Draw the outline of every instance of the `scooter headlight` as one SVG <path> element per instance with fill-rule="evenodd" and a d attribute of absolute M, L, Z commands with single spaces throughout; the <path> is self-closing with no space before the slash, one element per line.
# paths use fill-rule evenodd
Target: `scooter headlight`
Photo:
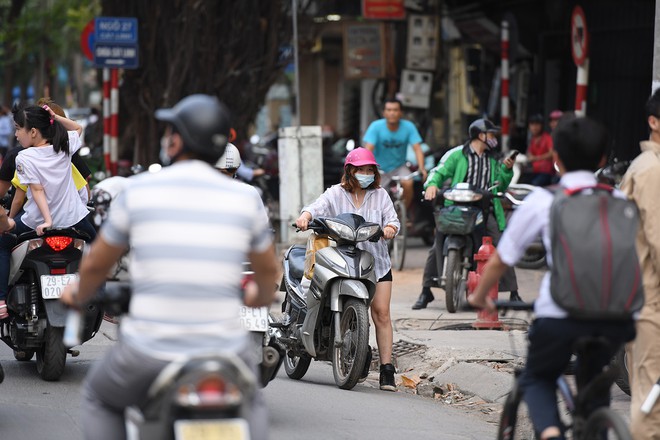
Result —
<path fill-rule="evenodd" d="M 466 189 L 451 189 L 444 192 L 443 197 L 448 200 L 456 202 L 475 202 L 480 200 L 484 197 L 482 194 Z"/>
<path fill-rule="evenodd" d="M 356 235 L 356 241 L 359 242 L 365 241 L 369 239 L 379 232 L 380 228 L 378 225 L 373 225 L 371 226 L 366 226 L 358 228 Z"/>
<path fill-rule="evenodd" d="M 342 239 L 351 241 L 355 241 L 355 231 L 348 226 L 341 223 L 330 220 L 327 220 L 326 223 L 329 228 L 334 232 Z"/>

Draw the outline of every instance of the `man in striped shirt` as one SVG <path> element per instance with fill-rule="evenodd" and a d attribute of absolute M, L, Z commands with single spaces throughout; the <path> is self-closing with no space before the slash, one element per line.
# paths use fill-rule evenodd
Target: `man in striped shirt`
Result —
<path fill-rule="evenodd" d="M 505 191 L 511 181 L 513 174 L 512 168 L 514 163 L 513 159 L 507 158 L 501 164 L 493 155 L 493 151 L 497 144 L 496 134 L 500 131 L 492 122 L 486 119 L 478 119 L 469 126 L 469 140 L 461 147 L 454 148 L 442 164 L 434 169 L 425 184 L 425 200 L 434 200 L 438 193 L 438 189 L 446 180 L 451 179 L 452 186 L 458 183 L 466 182 L 480 189 L 485 190 L 495 186 L 494 191 Z M 434 298 L 430 288 L 435 286 L 432 278 L 439 278 L 438 269 L 443 263 L 436 260 L 436 248 L 444 244 L 444 236 L 437 232 L 434 244 L 429 253 L 423 276 L 423 288 L 417 302 L 411 307 L 415 310 L 425 308 Z M 499 199 L 493 198 L 487 214 L 486 234 L 493 238 L 493 242 L 496 246 L 506 225 L 505 213 Z M 517 282 L 514 269 L 510 269 L 500 281 L 500 291 L 511 292 L 511 299 L 516 301 L 520 298 L 517 291 Z"/>
<path fill-rule="evenodd" d="M 80 286 L 71 286 L 63 293 L 62 300 L 73 307 L 81 307 L 104 281 L 110 266 L 131 246 L 130 273 L 133 293 L 129 313 L 122 322 L 120 340 L 90 372 L 84 384 L 84 416 L 82 425 L 85 439 L 125 439 L 124 408 L 142 402 L 153 380 L 170 361 L 192 356 L 222 352 L 249 359 L 249 340 L 239 321 L 240 304 L 256 307 L 272 303 L 278 268 L 269 226 L 262 213 L 261 201 L 257 194 L 244 184 L 219 173 L 213 166 L 224 152 L 230 127 L 227 109 L 216 98 L 205 95 L 191 95 L 172 108 L 159 110 L 155 117 L 168 123 L 163 143 L 165 155 L 175 163 L 156 174 L 145 173 L 131 178 L 123 192 L 114 200 L 107 219 L 89 253 L 80 264 Z M 251 438 L 267 438 L 267 415 L 262 398 L 259 393 L 252 402 L 249 420 Z M 246 291 L 244 298 L 240 287 L 242 262 L 251 261 L 259 291 Z"/>

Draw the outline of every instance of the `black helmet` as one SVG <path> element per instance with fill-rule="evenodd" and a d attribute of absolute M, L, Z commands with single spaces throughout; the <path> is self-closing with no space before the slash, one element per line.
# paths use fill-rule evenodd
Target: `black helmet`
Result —
<path fill-rule="evenodd" d="M 487 119 L 483 118 L 482 119 L 478 119 L 471 123 L 469 127 L 468 132 L 470 140 L 477 138 L 479 134 L 491 132 L 496 133 L 500 132 L 500 127 L 495 126 L 492 122 Z"/>
<path fill-rule="evenodd" d="M 214 163 L 221 157 L 227 144 L 231 126 L 229 109 L 215 97 L 201 94 L 195 94 L 184 98 L 172 108 L 166 109 L 158 109 L 155 113 L 155 118 L 172 124 L 183 139 L 185 149 L 201 155 Z"/>

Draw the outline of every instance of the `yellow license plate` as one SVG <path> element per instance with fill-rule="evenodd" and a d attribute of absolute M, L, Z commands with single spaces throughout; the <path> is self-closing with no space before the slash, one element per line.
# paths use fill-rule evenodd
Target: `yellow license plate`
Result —
<path fill-rule="evenodd" d="M 248 424 L 244 419 L 226 419 L 224 420 L 176 420 L 174 426 L 175 430 L 175 440 L 250 440 Z"/>

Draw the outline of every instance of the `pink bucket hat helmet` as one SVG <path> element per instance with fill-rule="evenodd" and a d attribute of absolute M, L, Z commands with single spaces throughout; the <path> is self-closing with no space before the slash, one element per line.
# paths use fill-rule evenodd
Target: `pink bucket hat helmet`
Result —
<path fill-rule="evenodd" d="M 360 147 L 351 151 L 346 157 L 344 167 L 345 169 L 348 164 L 358 167 L 366 165 L 372 165 L 379 166 L 372 152 L 366 148 Z"/>
<path fill-rule="evenodd" d="M 552 120 L 559 119 L 562 117 L 563 113 L 561 110 L 554 110 L 550 113 L 549 118 Z"/>

